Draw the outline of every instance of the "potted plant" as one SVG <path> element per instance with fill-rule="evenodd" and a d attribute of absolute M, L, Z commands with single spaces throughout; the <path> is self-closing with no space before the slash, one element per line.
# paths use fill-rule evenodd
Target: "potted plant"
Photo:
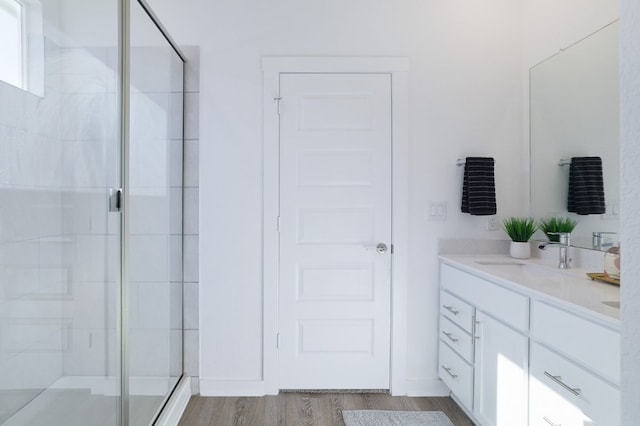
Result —
<path fill-rule="evenodd" d="M 540 220 L 538 226 L 541 231 L 545 233 L 549 240 L 553 242 L 559 242 L 559 235 L 556 233 L 571 233 L 575 227 L 577 225 L 578 221 L 568 217 L 553 217 L 549 218 L 544 218 Z"/>
<path fill-rule="evenodd" d="M 533 218 L 510 217 L 503 220 L 503 228 L 512 241 L 510 247 L 510 253 L 511 257 L 521 259 L 526 259 L 530 257 L 531 251 L 529 241 L 532 236 L 537 230 L 537 226 Z"/>

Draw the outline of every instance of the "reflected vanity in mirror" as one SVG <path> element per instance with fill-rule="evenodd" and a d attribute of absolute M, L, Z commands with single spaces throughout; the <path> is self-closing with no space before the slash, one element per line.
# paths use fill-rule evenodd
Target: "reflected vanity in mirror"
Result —
<path fill-rule="evenodd" d="M 531 216 L 537 219 L 552 217 L 570 217 L 579 221 L 572 234 L 572 246 L 606 251 L 612 243 L 620 240 L 619 217 L 619 176 L 620 172 L 619 149 L 619 25 L 616 21 L 530 68 L 530 124 Z M 572 157 L 588 157 L 601 157 L 602 165 L 606 210 L 604 214 L 579 215 L 568 212 L 567 202 L 568 194 L 569 166 Z M 545 235 L 540 232 L 535 236 L 546 241 Z"/>

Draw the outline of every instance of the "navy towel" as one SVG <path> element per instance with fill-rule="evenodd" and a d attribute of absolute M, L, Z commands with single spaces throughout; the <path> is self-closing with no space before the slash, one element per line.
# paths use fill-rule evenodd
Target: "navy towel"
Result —
<path fill-rule="evenodd" d="M 495 160 L 490 157 L 467 157 L 465 162 L 462 195 L 461 211 L 473 215 L 495 215 L 497 211 L 495 191 L 495 183 L 494 168 Z"/>
<path fill-rule="evenodd" d="M 579 215 L 600 214 L 604 214 L 606 210 L 605 203 L 602 162 L 601 157 L 572 157 L 570 166 L 568 190 L 568 211 L 577 213 Z"/>

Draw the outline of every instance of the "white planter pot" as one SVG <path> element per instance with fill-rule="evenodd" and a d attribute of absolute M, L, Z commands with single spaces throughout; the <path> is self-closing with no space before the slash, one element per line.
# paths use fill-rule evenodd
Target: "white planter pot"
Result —
<path fill-rule="evenodd" d="M 528 259 L 531 254 L 530 242 L 518 242 L 512 241 L 510 245 L 510 257 L 518 259 Z"/>

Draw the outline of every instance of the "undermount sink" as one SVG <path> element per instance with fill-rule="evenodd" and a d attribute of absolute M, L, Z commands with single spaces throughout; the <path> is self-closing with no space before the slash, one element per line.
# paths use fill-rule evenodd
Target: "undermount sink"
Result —
<path fill-rule="evenodd" d="M 610 306 L 614 308 L 620 308 L 620 301 L 603 301 L 602 303 L 608 306 Z"/>
<path fill-rule="evenodd" d="M 481 265 L 501 267 L 509 267 L 509 271 L 515 269 L 520 273 L 539 278 L 558 277 L 564 275 L 561 271 L 555 271 L 545 267 L 522 262 L 514 260 L 477 260 L 476 263 Z"/>
<path fill-rule="evenodd" d="M 515 265 L 519 266 L 524 265 L 526 264 L 521 262 L 510 260 L 477 260 L 476 263 L 482 265 Z"/>

